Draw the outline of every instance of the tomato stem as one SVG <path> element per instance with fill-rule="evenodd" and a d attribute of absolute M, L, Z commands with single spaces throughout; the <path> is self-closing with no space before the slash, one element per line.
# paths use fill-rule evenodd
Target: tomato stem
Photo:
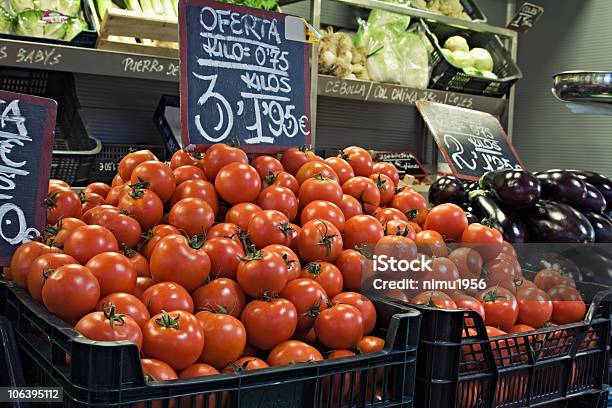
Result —
<path fill-rule="evenodd" d="M 137 252 L 130 248 L 129 248 L 124 244 L 122 244 L 122 249 L 123 255 L 127 257 L 128 258 L 132 258 L 137 255 Z"/>
<path fill-rule="evenodd" d="M 179 329 L 179 321 L 180 315 L 176 315 L 178 316 L 176 318 L 172 318 L 169 313 L 164 310 L 161 311 L 161 315 L 160 317 L 156 319 L 156 323 L 161 326 L 166 328 Z"/>
<path fill-rule="evenodd" d="M 364 246 L 355 246 L 355 250 L 358 252 L 367 259 L 370 260 L 374 259 L 373 258 L 373 255 L 367 251 L 366 251 Z"/>
<path fill-rule="evenodd" d="M 272 185 L 276 181 L 277 177 L 272 171 L 269 171 L 268 175 L 264 178 L 264 184 L 266 187 Z"/>
<path fill-rule="evenodd" d="M 289 259 L 288 255 L 287 253 L 283 253 L 282 257 L 287 267 L 287 269 L 290 269 L 293 263 L 294 263 L 297 261 Z"/>
<path fill-rule="evenodd" d="M 110 301 L 107 308 L 105 302 L 102 306 L 102 311 L 104 314 L 105 318 L 109 320 L 110 327 L 114 327 L 115 322 L 119 322 L 119 325 L 122 326 L 125 324 L 124 318 L 127 314 L 120 314 L 116 313 L 116 306 Z"/>
<path fill-rule="evenodd" d="M 373 180 L 380 191 L 385 191 L 387 190 L 387 186 L 386 184 L 387 180 L 384 180 L 382 179 L 380 174 Z"/>
<path fill-rule="evenodd" d="M 251 244 L 246 247 L 246 255 L 247 256 L 238 258 L 242 261 L 246 261 L 246 262 L 254 260 L 260 260 L 264 258 L 264 252 L 261 250 L 257 250 L 255 246 Z"/>
<path fill-rule="evenodd" d="M 200 235 L 195 235 L 190 239 L 189 240 L 189 246 L 193 249 L 199 249 L 204 245 L 206 238 L 206 234 L 204 230 L 202 230 L 202 234 Z"/>
<path fill-rule="evenodd" d="M 56 207 L 56 203 L 59 195 L 61 193 L 57 192 L 56 192 L 49 194 L 47 198 L 43 201 L 46 206 L 48 211 Z"/>
<path fill-rule="evenodd" d="M 279 297 L 278 294 L 275 294 L 269 291 L 267 291 L 263 293 L 261 300 L 268 302 L 270 302 L 275 299 Z"/>
<path fill-rule="evenodd" d="M 418 214 L 418 210 L 416 209 L 412 209 L 406 212 L 405 213 L 405 214 L 409 220 L 413 220 L 417 218 Z"/>
<path fill-rule="evenodd" d="M 332 250 L 332 246 L 333 242 L 332 241 L 337 235 L 336 233 L 328 235 L 329 228 L 327 224 L 328 223 L 326 223 L 322 221 L 325 227 L 325 230 L 321 237 L 321 241 L 318 243 L 321 245 L 325 245 L 327 248 L 327 253 L 329 254 Z"/>
<path fill-rule="evenodd" d="M 294 230 L 292 226 L 288 223 L 280 223 L 278 227 L 281 231 L 286 237 L 290 235 Z"/>
<path fill-rule="evenodd" d="M 309 262 L 304 268 L 314 275 L 316 276 L 320 275 L 321 271 L 321 267 L 320 263 L 316 262 Z"/>
<path fill-rule="evenodd" d="M 349 155 L 343 150 L 339 150 L 339 152 L 338 157 L 342 158 L 344 160 L 348 161 L 349 159 Z"/>

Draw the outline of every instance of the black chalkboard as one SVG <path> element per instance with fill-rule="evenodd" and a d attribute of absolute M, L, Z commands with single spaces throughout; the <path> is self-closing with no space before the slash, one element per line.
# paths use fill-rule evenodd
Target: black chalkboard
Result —
<path fill-rule="evenodd" d="M 8 265 L 13 253 L 20 244 L 39 234 L 45 224 L 46 212 L 43 202 L 47 195 L 57 108 L 57 104 L 53 100 L 10 92 L 0 91 L 0 265 Z"/>
<path fill-rule="evenodd" d="M 538 5 L 526 2 L 520 7 L 514 16 L 510 21 L 507 26 L 507 28 L 520 33 L 523 33 L 527 31 L 532 28 L 535 23 L 541 16 L 544 12 L 544 8 Z"/>
<path fill-rule="evenodd" d="M 205 146 L 220 142 L 237 141 L 244 150 L 252 152 L 276 152 L 291 146 L 310 144 L 310 82 L 308 58 L 309 45 L 303 42 L 286 39 L 286 24 L 292 24 L 287 32 L 294 32 L 298 23 L 303 32 L 303 25 L 299 19 L 284 14 L 204 0 L 187 0 L 180 2 L 179 14 L 181 83 L 181 118 L 183 146 L 190 150 L 202 150 Z"/>
<path fill-rule="evenodd" d="M 478 180 L 485 172 L 505 168 L 524 168 L 522 161 L 509 141 L 498 119 L 487 113 L 426 101 L 417 101 L 416 104 L 443 155 L 455 175 L 464 179 Z"/>
<path fill-rule="evenodd" d="M 389 163 L 394 165 L 397 169 L 400 175 L 426 176 L 428 174 L 414 154 L 408 151 L 383 151 L 381 152 L 377 152 L 375 156 L 375 160 Z"/>

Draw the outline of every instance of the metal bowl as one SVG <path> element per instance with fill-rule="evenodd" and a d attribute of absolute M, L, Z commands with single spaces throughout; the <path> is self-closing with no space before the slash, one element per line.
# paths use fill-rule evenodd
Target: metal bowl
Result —
<path fill-rule="evenodd" d="M 612 103 L 612 72 L 602 71 L 570 71 L 557 74 L 553 76 L 554 81 L 553 94 L 562 101 L 571 102 L 589 102 Z"/>

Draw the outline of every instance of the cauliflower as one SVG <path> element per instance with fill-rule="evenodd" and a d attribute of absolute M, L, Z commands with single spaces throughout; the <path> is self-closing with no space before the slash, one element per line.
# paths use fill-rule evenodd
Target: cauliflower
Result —
<path fill-rule="evenodd" d="M 435 13 L 442 14 L 448 16 L 465 20 L 470 20 L 470 17 L 466 14 L 460 1 L 461 0 L 412 0 L 411 4 L 415 7 L 420 9 L 424 9 Z"/>

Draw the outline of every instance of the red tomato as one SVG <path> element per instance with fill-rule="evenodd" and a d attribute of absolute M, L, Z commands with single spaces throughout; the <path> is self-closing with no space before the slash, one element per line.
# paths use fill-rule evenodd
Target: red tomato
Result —
<path fill-rule="evenodd" d="M 189 236 L 204 235 L 207 230 L 213 225 L 215 216 L 214 211 L 205 200 L 198 198 L 185 198 L 173 205 L 170 211 L 168 218 L 169 223 L 185 233 Z"/>
<path fill-rule="evenodd" d="M 340 185 L 344 184 L 347 181 L 351 178 L 356 177 L 353 169 L 347 161 L 339 157 L 330 157 L 324 160 L 327 165 L 329 165 L 336 174 Z"/>
<path fill-rule="evenodd" d="M 120 210 L 125 211 L 139 222 L 143 230 L 151 229 L 153 226 L 161 221 L 163 214 L 163 204 L 160 198 L 153 191 L 145 189 L 138 189 L 132 188 L 130 192 L 121 197 L 117 205 Z"/>
<path fill-rule="evenodd" d="M 461 242 L 477 250 L 481 255 L 485 262 L 496 258 L 500 253 L 503 247 L 503 237 L 501 233 L 494 229 L 478 223 L 473 223 L 468 225 L 461 235 Z"/>
<path fill-rule="evenodd" d="M 298 195 L 299 202 L 301 206 L 305 206 L 311 202 L 317 200 L 322 200 L 331 202 L 339 206 L 342 201 L 342 196 L 343 194 L 342 189 L 338 183 L 331 179 L 318 176 L 316 176 L 306 180 L 300 187 Z"/>
<path fill-rule="evenodd" d="M 292 230 L 289 220 L 285 214 L 275 210 L 263 210 L 254 215 L 249 222 L 247 230 L 251 241 L 255 247 L 259 249 L 272 244 L 288 244 L 288 238 Z"/>
<path fill-rule="evenodd" d="M 314 280 L 322 286 L 329 298 L 331 298 L 341 292 L 343 288 L 343 279 L 342 274 L 340 271 L 335 265 L 328 262 L 309 262 L 302 270 L 300 277 Z"/>
<path fill-rule="evenodd" d="M 114 305 L 111 304 L 106 307 L 103 307 L 102 311 L 89 313 L 80 319 L 75 326 L 75 330 L 88 339 L 98 341 L 129 341 L 137 345 L 140 350 L 143 338 L 140 327 L 133 318 L 127 315 L 119 313 Z"/>
<path fill-rule="evenodd" d="M 263 210 L 275 210 L 279 211 L 288 217 L 289 221 L 291 221 L 296 217 L 298 209 L 298 203 L 297 199 L 292 191 L 286 187 L 270 186 L 261 191 L 257 199 L 257 203 Z"/>
<path fill-rule="evenodd" d="M 242 243 L 241 238 L 243 231 L 238 225 L 228 222 L 224 222 L 213 225 L 207 232 L 207 239 L 222 237 L 229 238 L 231 239 L 242 247 Z"/>
<path fill-rule="evenodd" d="M 15 282 L 19 287 L 26 288 L 27 282 L 27 276 L 30 270 L 31 266 L 35 259 L 44 254 L 59 252 L 58 248 L 49 246 L 37 241 L 30 241 L 19 246 L 13 254 L 10 264 L 10 273 L 6 276 Z"/>
<path fill-rule="evenodd" d="M 82 207 L 81 202 L 77 194 L 71 190 L 66 188 L 58 188 L 51 192 L 50 192 L 45 202 L 47 210 L 47 224 L 56 224 L 60 218 L 65 218 L 69 217 L 80 218 L 82 214 Z"/>
<path fill-rule="evenodd" d="M 141 364 L 145 378 L 149 378 L 154 381 L 165 381 L 179 379 L 174 369 L 164 362 L 159 360 L 146 358 L 141 360 Z"/>
<path fill-rule="evenodd" d="M 372 173 L 373 169 L 373 162 L 371 157 L 369 153 L 365 150 L 359 147 L 355 146 L 351 146 L 346 148 L 340 152 L 339 157 L 345 160 L 350 164 L 354 171 L 356 176 L 361 176 L 368 177 Z"/>
<path fill-rule="evenodd" d="M 259 349 L 265 350 L 269 350 L 292 337 L 296 329 L 297 323 L 297 314 L 295 306 L 289 301 L 283 298 L 269 299 L 265 300 L 254 300 L 248 303 L 243 310 L 241 319 L 246 329 L 248 342 Z"/>
<path fill-rule="evenodd" d="M 271 174 L 275 174 L 276 173 L 284 170 L 281 162 L 274 157 L 267 155 L 262 155 L 254 158 L 251 164 L 257 171 L 262 181 Z"/>
<path fill-rule="evenodd" d="M 204 169 L 208 178 L 214 181 L 217 174 L 225 165 L 232 163 L 248 164 L 248 159 L 246 154 L 243 150 L 224 144 L 215 144 L 208 148 L 204 156 L 203 163 Z"/>
<path fill-rule="evenodd" d="M 219 210 L 219 199 L 216 190 L 212 183 L 204 180 L 194 179 L 196 180 L 189 180 L 185 181 L 178 186 L 176 188 L 171 200 L 171 205 L 175 204 L 179 201 L 185 198 L 197 198 L 202 199 L 208 203 L 216 215 Z"/>
<path fill-rule="evenodd" d="M 367 260 L 363 254 L 353 249 L 346 249 L 335 259 L 335 264 L 342 273 L 344 289 L 348 291 L 360 291 L 362 282 L 362 270 L 363 266 Z"/>
<path fill-rule="evenodd" d="M 208 364 L 196 363 L 185 369 L 180 372 L 179 378 L 183 379 L 190 378 L 201 377 L 211 375 L 215 375 L 220 374 L 218 370 Z"/>
<path fill-rule="evenodd" d="M 163 282 L 152 285 L 143 292 L 142 299 L 143 303 L 146 305 L 151 315 L 155 315 L 159 313 L 163 310 L 184 310 L 193 313 L 194 309 L 194 304 L 192 299 L 188 292 L 181 285 L 171 282 Z"/>
<path fill-rule="evenodd" d="M 246 344 L 246 332 L 243 324 L 236 318 L 230 315 L 221 313 L 216 313 L 208 311 L 201 311 L 194 316 L 199 320 L 204 332 L 204 336 L 206 340 L 206 344 L 199 359 L 200 363 L 205 363 L 219 369 L 226 367 L 228 363 L 239 358 Z"/>
<path fill-rule="evenodd" d="M 111 188 L 114 187 L 125 184 L 124 180 L 122 179 L 121 178 L 119 174 L 116 174 L 113 179 L 111 184 Z"/>
<path fill-rule="evenodd" d="M 435 256 L 440 256 L 445 257 L 449 255 L 448 249 L 441 234 L 435 231 L 429 230 L 424 230 L 420 232 L 417 232 L 415 241 L 417 245 L 420 252 L 428 255 Z"/>
<path fill-rule="evenodd" d="M 463 232 L 468 226 L 467 218 L 463 210 L 455 204 L 448 203 L 436 206 L 429 211 L 425 221 L 424 228 L 439 232 L 446 239 L 456 241 L 460 239 Z"/>
<path fill-rule="evenodd" d="M 343 240 L 341 235 L 337 228 L 329 221 L 321 220 L 312 220 L 303 225 L 297 239 L 298 252 L 303 261 L 308 262 L 320 260 L 324 261 L 333 262 L 338 256 L 342 250 Z"/>
<path fill-rule="evenodd" d="M 342 211 L 346 221 L 354 216 L 363 214 L 363 210 L 361 204 L 357 199 L 352 196 L 347 194 L 343 194 L 341 202 L 337 204 Z"/>
<path fill-rule="evenodd" d="M 287 268 L 287 280 L 288 282 L 298 278 L 301 272 L 300 261 L 295 252 L 288 247 L 284 245 L 276 244 L 272 244 L 263 248 L 262 250 L 264 253 L 269 252 L 273 252 L 281 256 L 284 261 Z"/>
<path fill-rule="evenodd" d="M 142 328 L 143 340 L 142 351 L 145 356 L 161 360 L 167 363 L 175 370 L 182 370 L 192 365 L 197 361 L 203 350 L 205 342 L 202 326 L 197 318 L 191 313 L 181 310 L 169 312 L 163 311 L 150 319 Z"/>
<path fill-rule="evenodd" d="M 446 284 L 449 289 L 445 289 L 442 285 L 440 291 L 448 293 L 453 290 L 455 284 L 459 281 L 460 277 L 459 271 L 454 263 L 446 257 L 434 257 L 431 262 L 429 271 L 424 270 L 425 274 L 424 280 L 429 281 L 434 281 L 441 285 Z"/>
<path fill-rule="evenodd" d="M 384 224 L 384 229 L 385 235 L 393 235 L 405 237 L 411 239 L 412 241 L 416 241 L 416 232 L 413 227 L 409 222 L 401 220 L 395 219 L 391 219 Z"/>
<path fill-rule="evenodd" d="M 328 221 L 334 225 L 340 232 L 343 230 L 345 222 L 345 218 L 341 209 L 333 203 L 321 200 L 315 200 L 306 205 L 302 210 L 300 220 L 302 225 L 306 224 L 310 220 L 320 219 Z"/>
<path fill-rule="evenodd" d="M 413 221 L 422 226 L 428 215 L 427 202 L 425 198 L 417 192 L 411 189 L 405 189 L 395 194 L 390 203 L 389 206 L 397 209 L 406 214 L 409 220 Z M 427 229 L 432 229 L 430 228 L 424 227 Z"/>
<path fill-rule="evenodd" d="M 285 171 L 280 171 L 273 174 L 266 176 L 262 181 L 264 187 L 274 186 L 285 187 L 289 189 L 297 196 L 299 189 L 299 184 L 294 176 Z"/>
<path fill-rule="evenodd" d="M 494 259 L 484 264 L 483 269 L 485 274 L 486 282 L 488 287 L 501 286 L 511 291 L 512 291 L 515 275 L 515 270 L 514 265 L 502 259 Z"/>
<path fill-rule="evenodd" d="M 89 225 L 96 224 L 99 220 L 102 214 L 109 210 L 114 211 L 118 211 L 118 208 L 116 206 L 108 205 L 102 205 L 93 208 L 84 213 L 81 219 L 84 223 Z"/>
<path fill-rule="evenodd" d="M 150 261 L 150 273 L 153 280 L 157 282 L 176 282 L 188 291 L 192 291 L 199 287 L 208 277 L 210 273 L 211 265 L 210 258 L 202 248 L 203 242 L 198 238 L 190 240 L 180 235 L 167 235 L 160 240 L 153 251 Z"/>
<path fill-rule="evenodd" d="M 103 296 L 116 292 L 122 292 L 131 293 L 136 284 L 137 273 L 132 264 L 124 255 L 114 252 L 105 252 L 96 255 L 89 260 L 86 265 L 88 269 L 92 272 L 98 281 L 100 286 L 100 295 Z"/>
<path fill-rule="evenodd" d="M 173 234 L 180 235 L 180 231 L 173 226 L 165 224 L 159 224 L 155 226 L 144 235 L 144 241 L 140 250 L 143 255 L 149 261 L 152 253 L 156 246 L 162 238 L 168 235 Z"/>
<path fill-rule="evenodd" d="M 70 185 L 66 182 L 62 180 L 56 179 L 50 179 L 49 182 L 49 190 L 53 189 L 51 188 L 61 187 L 70 188 Z"/>
<path fill-rule="evenodd" d="M 418 252 L 416 244 L 410 239 L 406 237 L 394 235 L 385 235 L 376 244 L 374 250 L 374 254 L 378 256 L 385 255 L 389 257 L 393 257 L 399 260 L 404 260 L 409 261 L 417 258 Z"/>
<path fill-rule="evenodd" d="M 181 184 L 186 181 L 193 180 L 200 180 L 207 181 L 207 178 L 203 170 L 199 167 L 191 165 L 184 165 L 186 166 L 181 166 L 174 169 L 173 172 L 177 186 Z"/>
<path fill-rule="evenodd" d="M 290 227 L 291 227 L 293 231 L 289 233 L 288 238 L 287 246 L 293 251 L 297 253 L 298 251 L 298 243 L 297 239 L 299 235 L 301 232 L 302 228 L 296 224 L 290 223 Z"/>
<path fill-rule="evenodd" d="M 239 203 L 230 208 L 225 217 L 225 221 L 229 223 L 233 223 L 245 231 L 248 229 L 248 225 L 251 219 L 258 213 L 262 211 L 261 207 L 255 204 L 251 203 Z"/>
<path fill-rule="evenodd" d="M 45 253 L 35 258 L 33 262 L 32 262 L 26 277 L 27 287 L 28 291 L 33 298 L 42 303 L 42 289 L 49 275 L 53 273 L 53 271 L 61 266 L 69 264 L 77 264 L 78 262 L 72 257 L 68 255 L 60 253 Z"/>
<path fill-rule="evenodd" d="M 131 190 L 129 184 L 123 184 L 118 186 L 112 187 L 105 200 L 105 204 L 116 207 L 120 199 L 123 195 L 127 193 Z"/>
<path fill-rule="evenodd" d="M 452 300 L 450 296 L 443 292 L 439 291 L 432 291 L 419 292 L 410 302 L 411 304 L 418 305 L 423 305 L 429 307 L 444 309 L 456 309 L 457 307 L 456 303 Z"/>
<path fill-rule="evenodd" d="M 76 264 L 69 264 L 57 268 L 47 279 L 42 290 L 42 297 L 44 305 L 50 312 L 55 314 L 69 323 L 73 323 L 79 320 L 83 316 L 94 309 L 100 297 L 100 286 L 96 278 L 87 267 Z"/>
<path fill-rule="evenodd" d="M 484 322 L 485 319 L 485 313 L 483 305 L 475 298 L 471 296 L 463 294 L 459 291 L 452 291 L 449 295 L 454 302 L 457 308 L 462 309 L 467 309 L 472 310 L 479 314 L 482 318 Z"/>
<path fill-rule="evenodd" d="M 368 215 L 357 215 L 347 220 L 342 235 L 345 250 L 346 249 L 351 249 L 366 244 L 376 244 L 384 235 L 384 230 L 382 225 L 375 218 Z"/>
<path fill-rule="evenodd" d="M 144 183 L 142 187 L 149 189 L 158 195 L 159 198 L 164 202 L 168 201 L 172 196 L 176 187 L 176 181 L 172 169 L 164 163 L 157 161 L 147 161 L 141 163 L 133 169 L 130 180 L 131 185 L 132 184 Z"/>
<path fill-rule="evenodd" d="M 542 269 L 535 275 L 534 282 L 537 287 L 545 291 L 548 291 L 555 286 L 561 285 L 565 285 L 575 287 L 575 283 L 571 277 L 567 276 L 556 270 L 550 269 Z"/>
<path fill-rule="evenodd" d="M 124 314 L 129 316 L 137 323 L 139 327 L 143 327 L 146 322 L 151 318 L 147 308 L 141 300 L 132 294 L 124 293 L 114 293 L 101 298 L 95 309 L 101 310 L 105 307 L 112 305 L 115 307 L 118 314 Z"/>
<path fill-rule="evenodd" d="M 267 363 L 271 366 L 282 366 L 323 360 L 321 353 L 315 348 L 303 342 L 295 340 L 289 340 L 275 346 L 270 352 L 268 356 Z"/>
<path fill-rule="evenodd" d="M 172 156 L 170 163 L 170 168 L 174 170 L 180 167 L 185 166 L 192 166 L 202 168 L 203 162 L 203 155 L 198 152 L 190 152 L 183 150 L 177 150 Z"/>
<path fill-rule="evenodd" d="M 553 305 L 549 297 L 545 291 L 537 288 L 523 288 L 518 291 L 516 296 L 518 304 L 519 310 L 517 322 L 535 327 L 541 327 L 552 318 Z"/>
<path fill-rule="evenodd" d="M 148 150 L 140 150 L 138 151 L 132 152 L 123 157 L 119 163 L 118 168 L 118 174 L 122 181 L 126 181 L 130 180 L 132 172 L 135 167 L 141 163 L 146 161 L 157 160 L 156 156 L 152 152 Z"/>
<path fill-rule="evenodd" d="M 223 369 L 223 373 L 230 373 L 255 370 L 264 368 L 268 368 L 269 366 L 266 362 L 260 359 L 255 357 L 246 356 L 238 359 Z"/>
<path fill-rule="evenodd" d="M 290 301 L 295 306 L 298 315 L 297 330 L 302 331 L 312 328 L 315 319 L 321 311 L 328 307 L 328 297 L 323 287 L 314 280 L 306 278 L 299 278 L 288 283 L 279 296 Z"/>
<path fill-rule="evenodd" d="M 81 202 L 81 214 L 83 214 L 90 209 L 105 204 L 105 198 L 95 193 L 84 193 L 82 190 L 79 195 L 79 199 Z"/>
<path fill-rule="evenodd" d="M 586 310 L 586 306 L 579 292 L 575 288 L 563 284 L 552 287 L 547 293 L 552 301 L 553 310 L 551 318 L 552 321 L 558 324 L 564 324 L 577 322 L 583 320 Z"/>
<path fill-rule="evenodd" d="M 362 314 L 364 326 L 363 331 L 363 335 L 368 335 L 373 331 L 376 323 L 376 310 L 372 302 L 365 296 L 359 293 L 351 292 L 345 292 L 336 295 L 332 299 L 332 304 L 348 304 L 357 308 Z"/>
<path fill-rule="evenodd" d="M 115 236 L 107 229 L 101 226 L 93 225 L 87 225 L 76 228 L 66 240 L 64 244 L 64 252 L 77 260 L 80 264 L 85 264 L 93 257 L 98 254 L 105 252 L 117 252 L 119 248 Z"/>
<path fill-rule="evenodd" d="M 394 208 L 378 208 L 372 215 L 383 225 L 387 225 L 388 221 L 395 220 L 403 221 L 407 223 L 409 219 L 402 212 Z"/>
<path fill-rule="evenodd" d="M 477 299 L 482 303 L 485 310 L 485 323 L 487 326 L 498 327 L 505 331 L 510 330 L 517 320 L 519 311 L 517 301 L 514 295 L 509 291 L 501 287 L 497 287 L 493 289 L 487 289 L 481 292 L 477 295 Z"/>
<path fill-rule="evenodd" d="M 140 240 L 142 234 L 142 230 L 140 224 L 136 219 L 117 210 L 110 210 L 110 209 L 100 213 L 96 220 L 95 224 L 105 227 L 114 235 L 120 247 L 134 248 Z"/>
<path fill-rule="evenodd" d="M 221 277 L 236 279 L 236 271 L 241 259 L 245 256 L 242 246 L 230 238 L 220 237 L 216 237 L 207 240 L 202 248 L 210 258 L 211 267 L 210 276 L 214 278 L 223 278 Z"/>
<path fill-rule="evenodd" d="M 322 345 L 330 349 L 349 349 L 354 348 L 363 336 L 364 322 L 362 314 L 356 307 L 346 304 L 336 304 L 322 311 L 315 320 L 314 327 L 317 337 Z"/>
<path fill-rule="evenodd" d="M 87 195 L 92 193 L 97 194 L 105 198 L 108 194 L 110 192 L 111 188 L 108 184 L 100 182 L 95 182 L 88 185 L 83 189 L 83 193 Z"/>
<path fill-rule="evenodd" d="M 482 258 L 479 252 L 471 248 L 465 247 L 454 249 L 447 257 L 456 265 L 462 279 L 479 279 L 481 275 L 483 264 Z"/>
<path fill-rule="evenodd" d="M 235 280 L 227 278 L 217 278 L 205 284 L 194 291 L 192 295 L 194 304 L 196 310 L 204 310 L 209 309 L 225 311 L 235 317 L 239 318 L 246 303 L 245 299 L 245 295 L 242 289 Z"/>
<path fill-rule="evenodd" d="M 392 180 L 396 187 L 399 183 L 400 179 L 398 170 L 393 164 L 385 162 L 377 162 L 373 164 L 373 173 L 379 173 L 384 174 Z"/>
<path fill-rule="evenodd" d="M 334 181 L 339 182 L 339 178 L 334 171 L 329 165 L 322 161 L 311 161 L 302 165 L 297 172 L 295 176 L 300 186 L 306 179 L 311 178 L 317 175 L 334 180 Z"/>
<path fill-rule="evenodd" d="M 517 333 L 521 333 L 533 331 L 537 330 L 533 327 L 525 324 L 516 324 L 507 332 L 513 334 Z"/>
<path fill-rule="evenodd" d="M 261 181 L 259 175 L 255 169 L 247 164 L 239 163 L 230 163 L 222 168 L 218 173 L 215 179 L 215 187 L 218 193 L 224 200 L 233 205 L 246 202 L 254 202 L 259 194 L 261 189 Z"/>
<path fill-rule="evenodd" d="M 517 253 L 514 247 L 509 242 L 504 240 L 503 243 L 501 253 L 503 253 L 513 257 L 513 258 L 517 258 Z"/>
<path fill-rule="evenodd" d="M 137 277 L 136 285 L 133 291 L 134 296 L 138 297 L 140 300 L 144 299 L 143 295 L 146 290 L 147 289 L 155 284 L 155 282 L 149 277 L 139 277 L 141 276 Z"/>
<path fill-rule="evenodd" d="M 357 345 L 357 350 L 362 354 L 368 354 L 378 352 L 384 350 L 385 341 L 379 337 L 371 336 L 364 336 Z"/>
<path fill-rule="evenodd" d="M 386 205 L 393 199 L 395 192 L 395 185 L 391 179 L 387 176 L 383 174 L 379 173 L 372 173 L 369 177 L 376 185 L 379 191 L 380 195 L 380 205 Z"/>
<path fill-rule="evenodd" d="M 310 150 L 306 146 L 298 148 L 294 147 L 289 148 L 283 152 L 282 158 L 281 162 L 285 171 L 293 175 L 295 175 L 301 166 L 307 162 L 314 160 L 321 161 L 321 158 L 317 156 Z"/>
<path fill-rule="evenodd" d="M 377 209 L 380 203 L 380 193 L 378 187 L 373 181 L 366 177 L 362 177 L 358 176 L 350 179 L 342 185 L 343 194 L 347 194 L 352 196 L 358 200 L 362 206 L 364 213 L 371 214 Z"/>
<path fill-rule="evenodd" d="M 62 247 L 65 241 L 75 228 L 86 225 L 85 222 L 76 218 L 64 218 L 59 220 L 54 226 L 48 225 L 45 228 L 45 232 L 44 236 L 46 242 L 53 246 Z"/>
<path fill-rule="evenodd" d="M 272 296 L 281 292 L 285 287 L 287 283 L 287 267 L 282 257 L 276 253 L 271 251 L 266 252 L 261 250 L 253 253 L 248 253 L 246 257 L 238 266 L 237 271 L 237 281 L 247 295 L 253 298 L 258 298 L 264 296 Z"/>

